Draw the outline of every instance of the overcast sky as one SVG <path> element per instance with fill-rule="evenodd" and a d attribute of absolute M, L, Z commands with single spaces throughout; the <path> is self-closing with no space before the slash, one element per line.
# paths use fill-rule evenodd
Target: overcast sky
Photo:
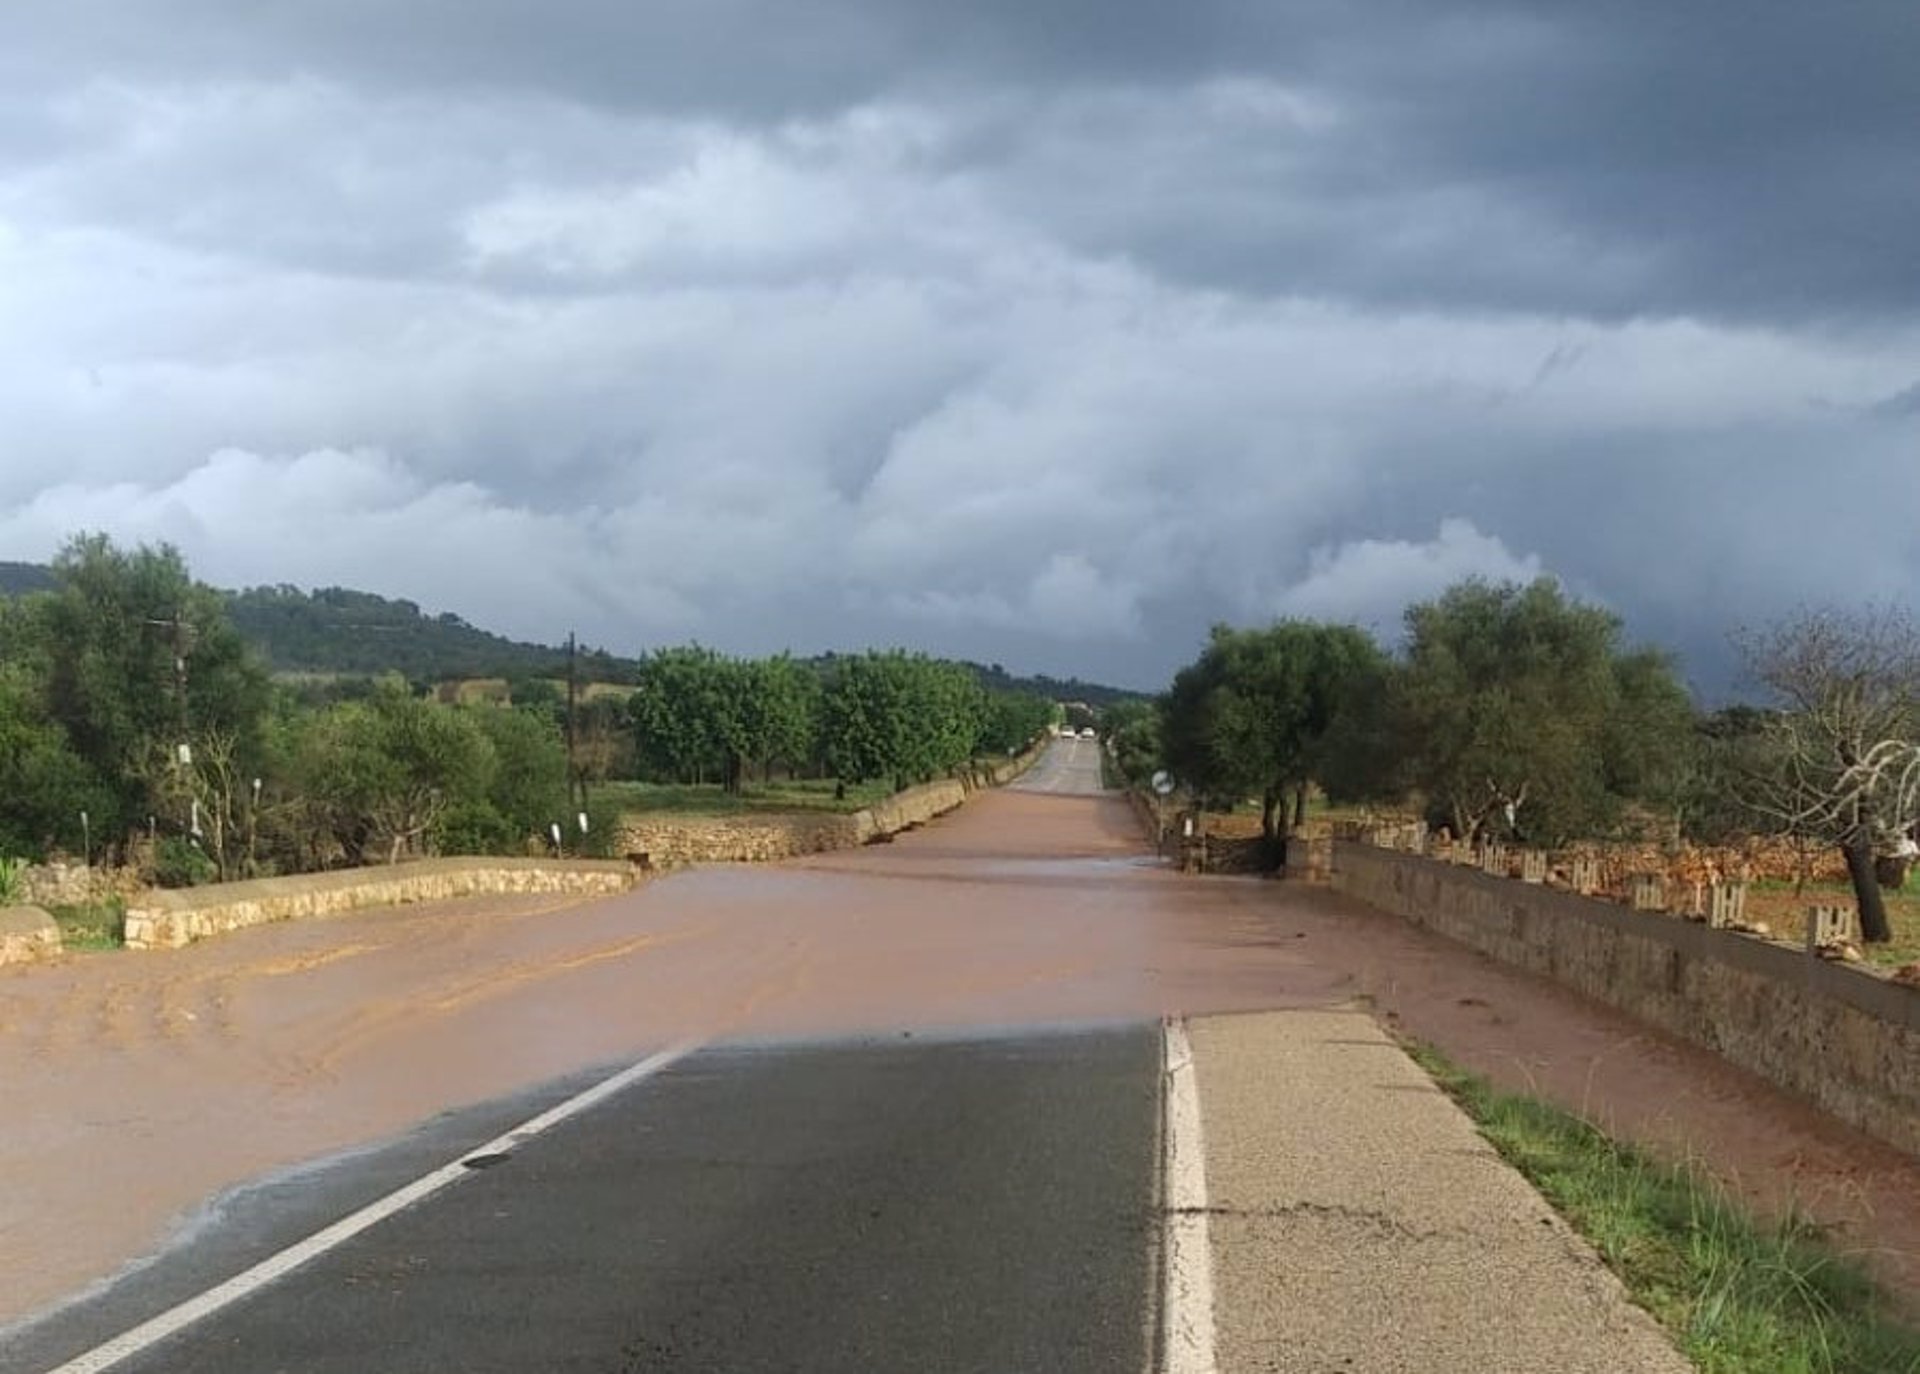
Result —
<path fill-rule="evenodd" d="M 1496 3 L 1395 0 L 923 0 L 282 0 L 69 0 L 17 8 L 0 49 L 0 558 L 44 559 L 76 528 L 177 543 L 209 582 L 343 584 L 402 596 L 524 638 L 583 636 L 624 652 L 691 638 L 740 652 L 895 643 L 1151 688 L 1193 653 L 1209 622 L 1327 615 L 1395 631 L 1402 606 L 1464 576 L 1555 575 L 1685 656 L 1691 677 L 1718 691 L 1728 628 L 1812 600 L 1911 599 L 1920 586 L 1920 33 L 1913 3 Z"/>

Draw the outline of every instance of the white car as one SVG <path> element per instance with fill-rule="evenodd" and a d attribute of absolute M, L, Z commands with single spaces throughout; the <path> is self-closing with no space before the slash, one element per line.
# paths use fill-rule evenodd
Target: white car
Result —
<path fill-rule="evenodd" d="M 1097 739 L 1097 733 L 1092 727 L 1082 728 L 1079 734 L 1079 738 L 1089 740 Z"/>

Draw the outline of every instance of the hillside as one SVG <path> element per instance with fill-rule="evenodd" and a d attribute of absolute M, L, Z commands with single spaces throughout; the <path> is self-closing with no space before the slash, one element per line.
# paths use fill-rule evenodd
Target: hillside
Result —
<path fill-rule="evenodd" d="M 454 679 L 560 677 L 566 672 L 566 649 L 514 640 L 476 627 L 453 613 L 428 614 L 412 601 L 337 587 L 306 591 L 290 585 L 226 592 L 232 623 L 277 673 L 359 676 L 396 672 L 415 682 L 440 682 Z M 1097 708 L 1138 694 L 1073 678 L 1010 675 L 1000 664 L 969 664 L 990 689 L 1030 691 L 1056 700 L 1084 702 Z M 584 681 L 616 684 L 634 681 L 636 661 L 595 649 L 581 650 L 578 671 Z M 52 589 L 55 583 L 48 567 L 23 563 L 0 563 L 0 596 Z M 806 660 L 823 669 L 836 657 L 830 653 Z"/>
<path fill-rule="evenodd" d="M 22 595 L 38 591 L 51 590 L 55 585 L 51 570 L 43 565 L 0 561 L 0 595 Z"/>
<path fill-rule="evenodd" d="M 426 614 L 415 602 L 337 587 L 306 590 L 284 586 L 252 588 L 228 595 L 233 625 L 277 671 L 359 675 L 397 672 L 417 682 L 480 677 L 554 677 L 566 672 L 566 649 L 517 641 L 477 628 L 453 613 Z M 598 650 L 582 650 L 579 671 L 588 681 L 630 681 L 634 664 Z"/>

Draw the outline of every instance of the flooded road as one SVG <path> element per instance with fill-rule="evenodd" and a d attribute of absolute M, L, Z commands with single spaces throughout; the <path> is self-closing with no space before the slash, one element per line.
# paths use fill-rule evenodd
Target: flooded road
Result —
<path fill-rule="evenodd" d="M 710 1040 L 1136 1020 L 1170 1014 L 1334 1005 L 1364 997 L 1387 1021 L 1509 1084 L 1531 1086 L 1649 1139 L 1715 1160 L 1757 1198 L 1799 1196 L 1912 1292 L 1920 1291 L 1920 1168 L 1766 1089 L 1714 1059 L 1319 890 L 1233 879 L 1188 880 L 1156 867 L 1123 800 L 1098 794 L 1095 745 L 1061 747 L 1022 787 L 996 792 L 894 843 L 778 866 L 699 869 L 652 882 L 617 899 L 482 899 L 258 928 L 186 950 L 101 954 L 0 973 L 0 1178 L 0 1323 L 46 1306 L 151 1250 L 211 1195 L 271 1170 L 393 1135 L 434 1114 L 694 1036 Z"/>

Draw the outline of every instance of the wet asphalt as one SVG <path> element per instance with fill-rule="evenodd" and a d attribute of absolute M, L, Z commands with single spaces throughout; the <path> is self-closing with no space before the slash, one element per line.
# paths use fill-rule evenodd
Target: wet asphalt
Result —
<path fill-rule="evenodd" d="M 116 1369 L 189 1374 L 444 1370 L 656 1371 L 1131 1371 L 1147 1368 L 1152 1341 L 1159 1044 L 1157 1024 L 959 1039 L 895 1038 L 718 1049 L 698 1053 L 567 1122 Z M 228 1199 L 159 1261 L 37 1325 L 0 1338 L 0 1370 L 47 1370 L 500 1132 L 592 1081 L 585 1076 L 440 1120 L 396 1143 L 268 1182 Z"/>

